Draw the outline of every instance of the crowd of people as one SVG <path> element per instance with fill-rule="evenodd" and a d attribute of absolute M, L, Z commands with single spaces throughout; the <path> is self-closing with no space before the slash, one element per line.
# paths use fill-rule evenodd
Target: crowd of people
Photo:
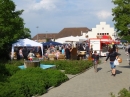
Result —
<path fill-rule="evenodd" d="M 38 53 L 40 58 L 42 56 L 42 52 L 41 47 L 15 47 L 14 53 L 15 51 L 17 55 L 15 56 L 17 56 L 17 60 L 22 59 L 29 60 L 33 58 L 34 56 L 35 58 L 37 53 Z"/>
<path fill-rule="evenodd" d="M 45 53 L 44 51 L 44 55 L 47 59 L 48 57 L 49 54 L 54 54 L 57 59 L 58 59 L 58 58 L 60 54 L 64 54 L 66 58 L 67 59 L 71 59 L 72 55 L 73 48 L 74 48 L 73 44 L 63 44 L 65 45 L 53 46 L 55 45 L 50 45 L 50 46 L 46 48 L 46 51 L 44 48 Z M 89 45 L 86 43 L 87 44 L 83 43 L 79 43 L 81 44 L 76 44 L 76 47 L 75 47 L 77 51 L 77 55 L 78 53 L 78 51 L 85 51 L 86 52 L 84 57 L 85 59 L 87 54 L 88 56 L 89 52 Z"/>
<path fill-rule="evenodd" d="M 55 58 L 58 59 L 60 54 L 64 54 L 66 59 L 69 59 L 67 60 L 71 59 L 74 46 L 74 45 L 70 43 L 66 44 L 60 45 L 54 45 L 44 46 L 42 51 L 41 47 L 15 47 L 15 48 L 14 52 L 18 55 L 16 55 L 18 60 L 20 59 L 24 59 L 27 60 L 33 57 L 33 58 L 38 56 L 36 55 L 39 54 L 39 57 L 45 56 L 44 57 L 48 58 L 49 54 L 51 54 L 55 55 Z M 76 53 L 78 56 L 78 52 L 81 51 L 85 51 L 84 57 L 82 58 L 87 59 L 89 56 L 90 51 L 93 51 L 92 45 L 90 48 L 89 45 L 87 42 L 82 42 L 84 43 L 77 43 L 75 46 L 77 47 L 75 47 L 77 52 Z M 34 54 L 29 54 L 32 53 Z M 42 52 L 43 50 L 43 54 Z M 78 57 L 77 58 L 78 60 Z"/>

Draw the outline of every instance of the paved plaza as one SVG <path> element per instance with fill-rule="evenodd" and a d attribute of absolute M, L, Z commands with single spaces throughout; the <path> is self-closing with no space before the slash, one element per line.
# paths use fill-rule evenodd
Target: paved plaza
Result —
<path fill-rule="evenodd" d="M 111 71 L 109 63 L 109 59 L 106 63 L 104 63 L 105 59 L 105 57 L 99 59 L 101 59 L 103 63 L 102 62 L 99 66 L 98 64 L 98 71 L 99 72 L 95 73 L 93 68 L 91 68 L 85 72 L 76 76 L 72 78 L 68 81 L 64 83 L 57 87 L 51 89 L 45 94 L 39 97 L 111 97 L 110 94 L 112 92 L 117 95 L 117 94 L 120 90 L 124 88 L 129 89 L 130 85 L 130 67 L 128 63 L 127 58 L 128 56 L 126 55 L 124 50 L 119 50 L 119 53 L 121 53 L 121 57 L 123 60 L 123 61 L 120 65 L 116 67 L 117 71 L 117 75 L 115 77 L 111 76 Z"/>

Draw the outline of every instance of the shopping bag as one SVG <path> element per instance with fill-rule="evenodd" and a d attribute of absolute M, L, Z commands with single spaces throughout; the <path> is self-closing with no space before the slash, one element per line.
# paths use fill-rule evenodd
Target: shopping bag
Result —
<path fill-rule="evenodd" d="M 122 58 L 118 57 L 120 58 L 117 59 L 119 63 L 122 63 Z"/>
<path fill-rule="evenodd" d="M 114 64 L 115 65 L 119 65 L 119 63 L 117 59 L 115 59 Z"/>

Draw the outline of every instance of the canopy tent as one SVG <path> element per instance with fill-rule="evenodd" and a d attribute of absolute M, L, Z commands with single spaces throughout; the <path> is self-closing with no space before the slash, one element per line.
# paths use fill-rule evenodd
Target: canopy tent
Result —
<path fill-rule="evenodd" d="M 27 47 L 36 46 L 40 46 L 42 51 L 42 57 L 43 55 L 43 45 L 42 44 L 32 40 L 25 38 L 27 39 L 20 39 L 15 43 L 12 44 L 12 55 L 11 55 L 13 58 L 14 48 L 15 47 L 17 46 L 18 47 Z"/>
<path fill-rule="evenodd" d="M 88 39 L 82 36 L 75 36 L 77 37 L 71 36 L 67 36 L 69 37 L 65 37 L 54 40 L 57 42 L 63 43 L 70 42 L 75 42 L 84 41 L 88 40 Z"/>
<path fill-rule="evenodd" d="M 48 41 L 50 42 L 43 43 L 42 42 L 43 46 L 52 45 L 62 45 L 62 43 L 52 41 Z"/>

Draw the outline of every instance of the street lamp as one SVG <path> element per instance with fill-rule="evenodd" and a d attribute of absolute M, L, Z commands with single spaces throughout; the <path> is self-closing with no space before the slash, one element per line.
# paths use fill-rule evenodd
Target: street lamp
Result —
<path fill-rule="evenodd" d="M 47 38 L 47 32 L 49 31 L 46 31 L 46 40 Z"/>
<path fill-rule="evenodd" d="M 37 25 L 36 29 L 37 27 L 37 42 L 38 40 L 38 29 L 39 27 Z"/>

